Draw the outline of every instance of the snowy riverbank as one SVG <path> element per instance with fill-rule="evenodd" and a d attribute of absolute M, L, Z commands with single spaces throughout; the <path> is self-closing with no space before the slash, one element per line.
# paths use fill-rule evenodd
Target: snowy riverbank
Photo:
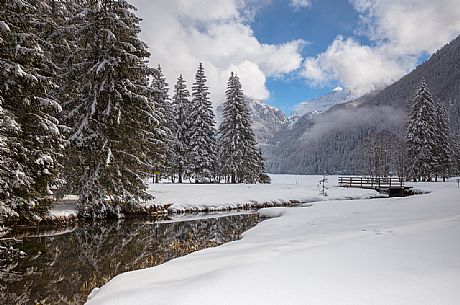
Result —
<path fill-rule="evenodd" d="M 278 175 L 271 175 L 272 184 L 176 184 L 164 183 L 154 184 L 149 181 L 149 192 L 156 198 L 152 201 L 145 203 L 146 206 L 157 205 L 170 205 L 168 209 L 170 213 L 182 212 L 219 211 L 246 208 L 258 208 L 266 206 L 275 206 L 292 205 L 292 202 L 302 203 L 326 200 L 372 198 L 380 195 L 373 190 L 350 189 L 337 187 L 337 176 L 329 176 L 328 197 L 320 195 L 317 185 L 322 176 Z M 75 204 L 77 199 L 74 195 L 64 202 L 56 206 L 51 212 L 50 219 L 55 219 L 71 217 L 76 217 Z"/>
<path fill-rule="evenodd" d="M 149 183 L 149 191 L 155 197 L 154 204 L 170 204 L 169 212 L 202 211 L 229 210 L 247 207 L 258 208 L 265 205 L 280 206 L 287 204 L 291 201 L 304 203 L 328 200 L 357 199 L 375 197 L 380 195 L 376 191 L 372 190 L 341 188 L 337 186 L 338 182 L 337 176 L 332 176 L 328 177 L 329 183 L 329 189 L 327 189 L 328 197 L 321 196 L 317 186 L 322 177 L 313 175 L 309 176 L 293 175 L 270 175 L 272 179 L 272 184 L 173 184 L 163 183 L 157 184 Z"/>
<path fill-rule="evenodd" d="M 154 268 L 135 271 L 117 276 L 93 295 L 88 304 L 160 304 L 164 305 L 249 304 L 286 304 L 293 305 L 316 304 L 367 305 L 408 304 L 427 305 L 440 304 L 447 305 L 460 303 L 460 242 L 460 192 L 455 181 L 444 183 L 418 183 L 415 187 L 433 191 L 429 194 L 400 198 L 367 200 L 333 201 L 314 203 L 311 207 L 273 208 L 260 211 L 262 215 L 279 217 L 266 220 L 244 234 L 241 240 L 201 251 L 174 260 Z"/>

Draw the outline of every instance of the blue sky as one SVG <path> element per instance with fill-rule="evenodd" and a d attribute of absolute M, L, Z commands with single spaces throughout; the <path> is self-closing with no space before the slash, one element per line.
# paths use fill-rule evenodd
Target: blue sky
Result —
<path fill-rule="evenodd" d="M 247 95 L 266 101 L 289 114 L 294 104 L 326 94 L 338 85 L 347 88 L 356 96 L 380 89 L 397 80 L 434 52 L 460 34 L 460 6 L 456 0 L 222 0 L 127 0 L 138 8 L 137 15 L 142 18 L 140 36 L 149 46 L 151 67 L 160 64 L 172 88 L 181 73 L 191 87 L 197 67 L 201 61 L 205 69 L 213 103 L 218 106 L 224 99 L 227 80 L 231 72 L 236 72 Z"/>
<path fill-rule="evenodd" d="M 277 0 L 259 10 L 255 16 L 252 25 L 253 33 L 261 43 L 278 44 L 301 38 L 306 41 L 306 45 L 302 48 L 301 53 L 303 57 L 316 55 L 325 51 L 334 39 L 340 34 L 344 36 L 358 36 L 354 33 L 358 26 L 358 14 L 349 2 L 341 0 L 313 1 L 310 7 L 293 10 L 288 2 L 281 0 Z M 270 92 L 270 98 L 266 101 L 287 113 L 291 111 L 293 106 L 301 101 L 309 100 L 326 94 L 340 84 L 336 81 L 323 86 L 316 86 L 311 84 L 303 78 L 295 73 L 291 73 L 285 77 L 268 77 L 267 86 Z M 368 41 L 363 37 L 359 37 L 361 41 Z"/>

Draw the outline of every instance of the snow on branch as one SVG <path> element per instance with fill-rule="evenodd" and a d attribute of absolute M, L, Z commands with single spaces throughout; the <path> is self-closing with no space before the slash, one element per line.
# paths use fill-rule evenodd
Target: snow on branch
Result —
<path fill-rule="evenodd" d="M 9 32 L 11 31 L 7 23 L 3 21 L 0 20 L 0 30 L 5 32 Z"/>

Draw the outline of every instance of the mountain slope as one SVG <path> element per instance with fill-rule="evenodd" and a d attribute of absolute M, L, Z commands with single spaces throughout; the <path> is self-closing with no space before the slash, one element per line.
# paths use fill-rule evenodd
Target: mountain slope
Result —
<path fill-rule="evenodd" d="M 272 141 L 274 136 L 286 126 L 287 122 L 287 118 L 283 112 L 275 107 L 268 105 L 261 101 L 247 96 L 245 96 L 245 101 L 249 107 L 252 121 L 252 126 L 256 136 L 257 143 L 262 144 L 266 144 Z M 216 110 L 216 116 L 217 126 L 219 126 L 222 120 L 222 112 L 223 108 L 220 104 Z"/>
<path fill-rule="evenodd" d="M 387 130 L 396 135 L 403 135 L 408 104 L 420 80 L 424 77 L 434 98 L 446 105 L 449 112 L 452 133 L 460 134 L 460 37 L 458 37 L 434 54 L 430 59 L 396 82 L 377 93 L 369 94 L 358 99 L 343 104 L 337 105 L 320 115 L 303 117 L 293 126 L 292 130 L 283 132 L 278 138 L 277 144 L 266 148 L 265 152 L 268 158 L 267 167 L 269 172 L 276 173 L 303 173 L 307 174 L 322 173 L 359 173 L 362 168 L 362 153 L 363 143 L 368 137 L 381 131 Z"/>

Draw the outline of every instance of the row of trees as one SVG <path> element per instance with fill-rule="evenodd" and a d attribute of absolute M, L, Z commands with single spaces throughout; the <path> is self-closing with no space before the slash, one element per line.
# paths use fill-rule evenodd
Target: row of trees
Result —
<path fill-rule="evenodd" d="M 386 129 L 385 129 L 370 136 L 364 140 L 363 144 L 359 147 L 362 155 L 360 159 L 362 168 L 360 170 L 363 174 L 378 177 L 384 177 L 395 174 L 401 177 L 405 176 L 405 163 L 406 161 L 404 140 L 398 135 Z"/>
<path fill-rule="evenodd" d="M 147 46 L 138 38 L 140 31 L 139 20 L 133 12 L 135 8 L 123 0 L 50 0 L 38 1 L 30 0 L 12 1 L 0 0 L 0 223 L 15 220 L 37 222 L 49 210 L 54 200 L 53 194 L 61 195 L 72 193 L 79 195 L 77 208 L 80 216 L 86 218 L 102 218 L 116 216 L 139 209 L 139 202 L 153 198 L 146 190 L 146 179 L 158 170 L 181 181 L 185 177 L 191 177 L 197 182 L 220 181 L 219 175 L 232 182 L 256 182 L 263 171 L 262 157 L 256 146 L 247 108 L 242 101 L 243 92 L 237 76 L 232 74 L 229 80 L 224 121 L 217 134 L 203 67 L 199 66 L 193 86 L 191 99 L 182 76 L 178 79 L 171 102 L 168 96 L 168 85 L 160 69 L 149 68 Z"/>
<path fill-rule="evenodd" d="M 393 174 L 415 181 L 419 180 L 430 181 L 434 178 L 436 182 L 440 176 L 444 180 L 454 172 L 456 166 L 453 162 L 455 153 L 453 139 L 450 135 L 449 123 L 445 106 L 439 102 L 434 103 L 433 98 L 428 89 L 426 84 L 423 80 L 419 86 L 414 97 L 410 102 L 410 109 L 409 118 L 406 129 L 405 138 L 393 132 L 386 130 L 381 131 L 367 138 L 362 145 L 362 172 L 368 175 L 377 176 L 386 176 Z"/>
<path fill-rule="evenodd" d="M 434 103 L 433 98 L 427 87 L 424 79 L 420 84 L 414 97 L 411 102 L 411 110 L 408 123 L 406 136 L 407 154 L 407 170 L 406 177 L 414 181 L 419 180 L 431 181 L 433 177 L 437 180 L 440 175 L 444 179 L 450 175 L 452 167 L 452 162 L 453 150 L 451 146 L 450 131 L 446 108 L 440 102 Z"/>
<path fill-rule="evenodd" d="M 209 89 L 206 85 L 207 81 L 202 64 L 200 62 L 192 88 L 192 94 L 188 91 L 186 82 L 180 74 L 174 87 L 174 95 L 170 104 L 168 94 L 168 85 L 159 67 L 156 71 L 151 87 L 158 93 L 156 99 L 159 108 L 164 109 L 165 125 L 171 132 L 167 134 L 166 149 L 168 157 L 162 163 L 158 171 L 160 176 L 169 177 L 173 183 L 177 180 L 181 184 L 186 177 L 196 183 L 210 183 L 223 181 L 234 183 L 244 183 L 267 182 L 269 178 L 264 172 L 264 163 L 262 154 L 256 143 L 255 136 L 251 126 L 250 112 L 244 100 L 244 96 L 238 76 L 231 73 L 228 83 L 223 113 L 223 121 L 217 131 L 215 127 L 215 117 L 209 97 Z"/>

